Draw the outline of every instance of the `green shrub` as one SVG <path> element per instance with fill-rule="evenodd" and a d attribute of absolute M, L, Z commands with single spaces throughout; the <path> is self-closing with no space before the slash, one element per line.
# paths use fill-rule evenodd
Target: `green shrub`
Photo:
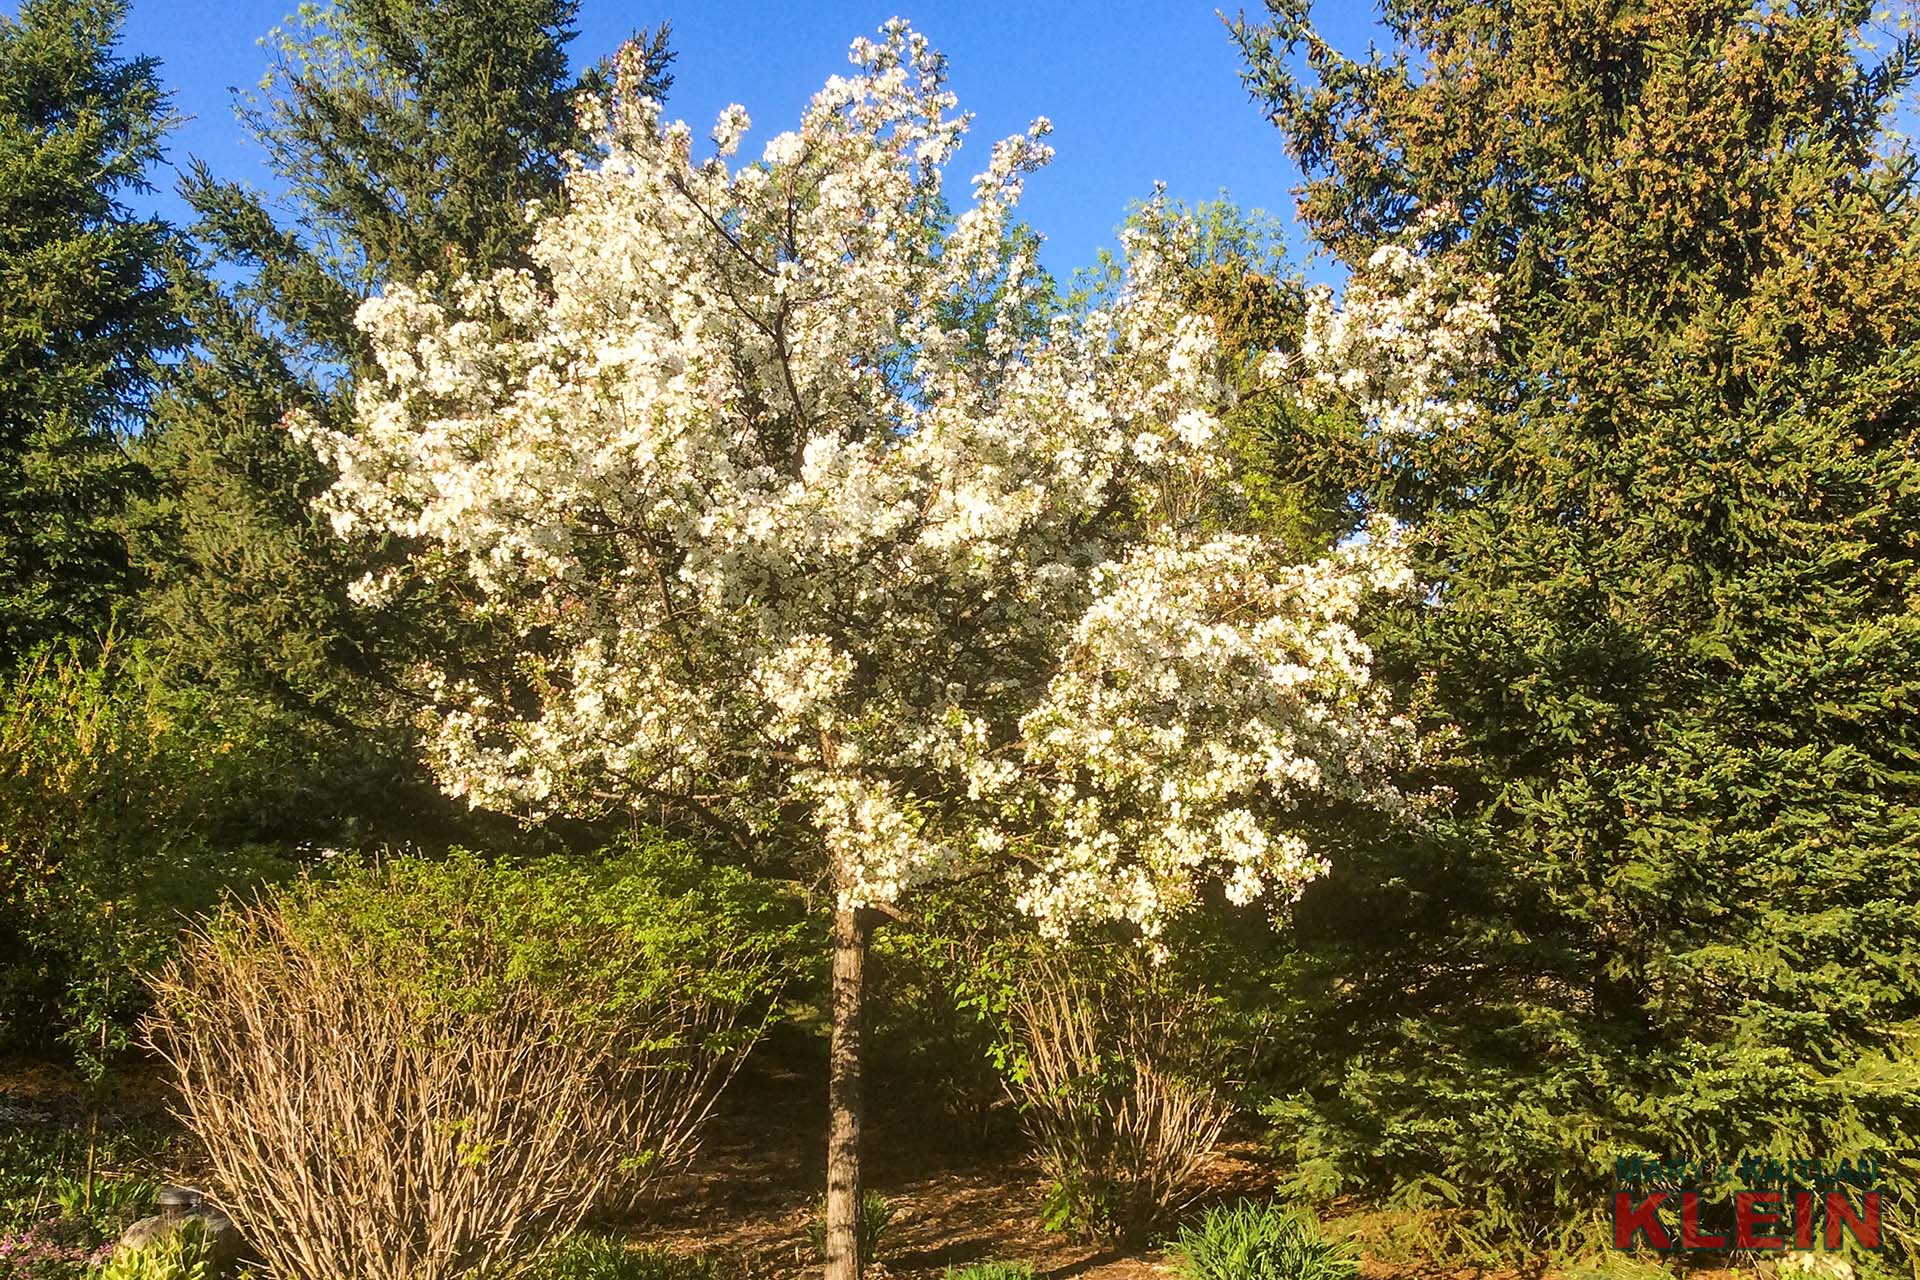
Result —
<path fill-rule="evenodd" d="M 536 1266 L 532 1280 L 720 1280 L 724 1269 L 711 1257 L 681 1255 L 660 1247 L 632 1247 L 616 1239 L 584 1233 L 571 1236 Z"/>
<path fill-rule="evenodd" d="M 1510 1240 L 1489 1236 L 1479 1215 L 1457 1206 L 1409 1208 L 1390 1205 L 1343 1214 L 1339 1222 L 1343 1235 L 1361 1255 L 1387 1266 L 1427 1266 L 1440 1258 L 1457 1267 L 1487 1270 L 1509 1269 L 1517 1259 Z M 1618 1256 L 1609 1246 L 1605 1255 Z"/>
<path fill-rule="evenodd" d="M 139 1171 L 150 1168 L 162 1144 L 145 1130 L 103 1129 L 91 1136 L 83 1129 L 36 1125 L 0 1134 L 0 1280 L 83 1280 L 126 1226 L 151 1211 L 156 1184 Z"/>
<path fill-rule="evenodd" d="M 587 1021 L 615 1022 L 633 1028 L 635 1049 L 667 1049 L 649 1020 L 663 998 L 699 1003 L 713 1023 L 730 1013 L 729 1025 L 700 1027 L 710 1048 L 734 1047 L 754 1040 L 772 1003 L 811 961 L 804 909 L 785 887 L 732 868 L 709 866 L 684 844 L 633 834 L 590 856 L 503 860 L 456 848 L 440 859 L 409 856 L 340 860 L 273 899 L 293 930 L 317 943 L 377 958 L 419 996 L 455 1008 L 480 1008 L 511 987 L 530 986 L 551 994 Z"/>
<path fill-rule="evenodd" d="M 1013 1035 L 1008 1014 L 1023 948 L 1022 923 L 1009 918 L 1005 905 L 992 899 L 992 884 L 971 882 L 929 889 L 910 920 L 875 932 L 866 1002 L 866 1043 L 874 1076 L 888 1079 L 890 1091 L 916 1108 L 938 1108 L 948 1122 L 940 1130 L 983 1148 L 1008 1128 L 1012 1113 L 1001 1077 L 1012 1055 Z"/>
<path fill-rule="evenodd" d="M 287 874 L 287 864 L 253 839 L 299 769 L 277 746 L 274 735 L 222 720 L 206 697 L 171 683 L 139 646 L 118 646 L 110 639 L 99 653 L 42 650 L 0 685 L 0 900 L 9 904 L 0 917 L 0 1036 L 39 1050 L 58 1040 L 95 1078 L 128 1042 L 147 997 L 141 976 L 171 953 L 186 916 L 211 906 L 225 889 Z"/>
<path fill-rule="evenodd" d="M 944 1274 L 944 1280 L 1034 1280 L 1034 1270 L 1029 1263 L 1018 1261 L 990 1260 L 970 1264 L 960 1267 L 949 1267 Z"/>
<path fill-rule="evenodd" d="M 1242 1202 L 1208 1209 L 1198 1224 L 1181 1229 L 1171 1249 L 1175 1272 L 1185 1280 L 1351 1280 L 1359 1267 L 1350 1247 L 1327 1238 L 1316 1218 L 1305 1210 L 1286 1210 L 1266 1202 Z"/>
<path fill-rule="evenodd" d="M 455 1011 L 488 1008 L 508 991 L 529 988 L 570 1011 L 584 1028 L 615 1028 L 636 1071 L 629 1078 L 644 1094 L 645 1138 L 629 1155 L 627 1175 L 610 1193 L 629 1202 L 655 1173 L 684 1161 L 718 1091 L 774 1017 L 778 998 L 812 961 L 805 911 L 788 889 L 733 868 L 708 866 L 685 845 L 632 834 L 592 856 L 505 860 L 456 849 L 441 859 L 402 857 L 339 864 L 274 899 L 293 930 L 317 945 L 370 958 L 420 1000 Z"/>
<path fill-rule="evenodd" d="M 134 1220 L 150 1212 L 156 1185 L 148 1176 L 160 1162 L 167 1140 L 158 1132 L 140 1128 L 102 1128 L 90 1138 L 86 1129 L 47 1125 L 0 1132 L 0 1234 L 24 1231 L 56 1218 L 94 1243 L 114 1237 Z"/>
<path fill-rule="evenodd" d="M 206 1243 L 200 1233 L 190 1227 L 144 1248 L 121 1250 L 111 1255 L 94 1273 L 90 1280 L 209 1280 L 214 1271 Z"/>
<path fill-rule="evenodd" d="M 862 1198 L 859 1228 L 860 1242 L 860 1257 L 869 1262 L 876 1258 L 896 1212 L 896 1207 L 885 1196 L 869 1191 Z M 807 1228 L 807 1239 L 816 1256 L 825 1256 L 826 1226 L 824 1203 Z"/>

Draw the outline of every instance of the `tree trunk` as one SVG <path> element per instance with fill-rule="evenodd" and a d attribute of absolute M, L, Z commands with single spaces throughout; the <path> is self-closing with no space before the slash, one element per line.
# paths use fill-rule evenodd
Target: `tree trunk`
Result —
<path fill-rule="evenodd" d="M 825 1280 L 860 1280 L 866 1260 L 860 1255 L 861 1193 L 860 1145 L 864 1114 L 861 1041 L 865 959 L 870 928 L 860 911 L 841 908 L 834 917 L 831 1007 L 832 1015 L 825 1254 Z"/>

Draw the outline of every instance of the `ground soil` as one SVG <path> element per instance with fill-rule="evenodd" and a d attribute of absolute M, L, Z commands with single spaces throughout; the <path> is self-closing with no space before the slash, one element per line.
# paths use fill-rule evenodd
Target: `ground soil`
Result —
<path fill-rule="evenodd" d="M 950 1267 L 991 1259 L 1025 1261 L 1046 1280 L 1141 1280 L 1166 1274 L 1155 1253 L 1121 1254 L 1042 1229 L 1047 1182 L 1030 1162 L 997 1143 L 984 1149 L 932 1104 L 913 1097 L 891 1097 L 880 1087 L 870 1107 L 866 1187 L 885 1196 L 895 1209 L 878 1261 L 885 1276 L 937 1277 Z M 785 1277 L 816 1269 L 805 1238 L 824 1191 L 824 1084 L 763 1057 L 750 1066 L 726 1093 L 690 1170 L 661 1187 L 647 1215 L 653 1239 L 688 1252 L 715 1252 L 737 1260 L 748 1274 Z M 1258 1179 L 1258 1171 L 1231 1151 L 1216 1159 L 1213 1178 L 1223 1187 Z"/>

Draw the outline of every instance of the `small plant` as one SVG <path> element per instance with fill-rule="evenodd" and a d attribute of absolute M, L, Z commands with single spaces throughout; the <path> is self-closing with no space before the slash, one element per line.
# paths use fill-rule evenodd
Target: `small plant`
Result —
<path fill-rule="evenodd" d="M 878 1256 L 879 1247 L 887 1232 L 896 1213 L 895 1206 L 886 1198 L 874 1192 L 868 1192 L 862 1197 L 859 1246 L 861 1259 L 871 1260 Z M 815 1255 L 824 1257 L 826 1230 L 824 1202 L 807 1229 L 807 1238 Z"/>
<path fill-rule="evenodd" d="M 48 1125 L 0 1134 L 0 1280 L 81 1280 L 112 1251 L 111 1243 L 129 1223 L 149 1212 L 156 1184 L 128 1171 L 129 1166 L 144 1164 L 158 1152 L 156 1135 L 121 1128 L 92 1134 L 83 1129 Z"/>
<path fill-rule="evenodd" d="M 532 1274 L 535 1280 L 719 1280 L 723 1269 L 712 1257 L 681 1255 L 660 1247 L 628 1247 L 619 1240 L 598 1235 L 582 1234 L 571 1237 L 537 1264 Z"/>
<path fill-rule="evenodd" d="M 118 1128 L 91 1134 L 84 1128 L 45 1126 L 0 1133 L 0 1235 L 42 1226 L 57 1218 L 68 1228 L 97 1240 L 116 1237 L 128 1224 L 149 1212 L 156 1184 L 132 1170 L 152 1166 L 165 1150 L 164 1135 L 146 1129 Z"/>
<path fill-rule="evenodd" d="M 105 1256 L 105 1251 L 89 1242 L 83 1224 L 70 1220 L 55 1220 L 12 1232 L 0 1232 L 0 1280 L 79 1280 L 87 1274 L 89 1268 Z"/>
<path fill-rule="evenodd" d="M 63 1175 L 49 1182 L 47 1190 L 52 1201 L 65 1217 L 128 1224 L 149 1210 L 158 1189 L 155 1183 L 143 1178 L 89 1178 Z"/>
<path fill-rule="evenodd" d="M 144 1248 L 124 1249 L 113 1254 L 93 1273 L 91 1280 L 209 1280 L 213 1270 L 209 1248 L 203 1235 L 196 1230 L 188 1229 L 177 1232 Z"/>
<path fill-rule="evenodd" d="M 1357 1258 L 1345 1243 L 1328 1239 L 1316 1218 L 1305 1210 L 1285 1210 L 1269 1202 L 1242 1202 L 1208 1210 L 1197 1225 L 1181 1229 L 1171 1251 L 1175 1272 L 1185 1280 L 1353 1280 L 1358 1268 Z"/>
<path fill-rule="evenodd" d="M 1032 1265 L 1022 1261 L 990 1260 L 969 1264 L 962 1267 L 950 1267 L 945 1271 L 943 1280 L 1035 1280 Z"/>

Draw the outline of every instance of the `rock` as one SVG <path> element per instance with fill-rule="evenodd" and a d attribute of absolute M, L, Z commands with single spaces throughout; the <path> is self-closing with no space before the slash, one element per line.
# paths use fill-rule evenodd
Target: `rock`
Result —
<path fill-rule="evenodd" d="M 217 1273 L 227 1269 L 243 1255 L 243 1243 L 237 1227 L 225 1213 L 198 1196 L 190 1200 L 166 1197 L 163 1192 L 164 1211 L 135 1222 L 123 1233 L 115 1247 L 116 1254 L 149 1248 L 196 1230 L 204 1244 L 210 1268 Z"/>
<path fill-rule="evenodd" d="M 11 1127 L 24 1127 L 47 1123 L 51 1118 L 51 1113 L 43 1109 L 34 1108 L 14 1102 L 10 1096 L 0 1092 L 0 1125 Z"/>

